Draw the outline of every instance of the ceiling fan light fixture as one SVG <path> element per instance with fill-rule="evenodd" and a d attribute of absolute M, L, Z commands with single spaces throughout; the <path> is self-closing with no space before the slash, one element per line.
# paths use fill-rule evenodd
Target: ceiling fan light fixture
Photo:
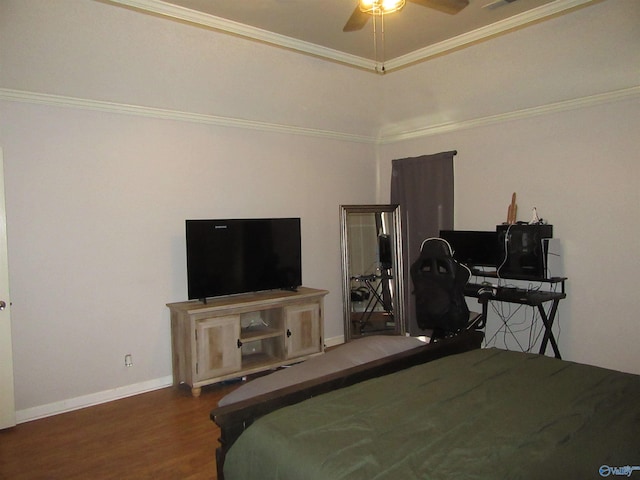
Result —
<path fill-rule="evenodd" d="M 359 7 L 361 12 L 373 15 L 383 15 L 396 12 L 402 9 L 405 4 L 405 0 L 359 0 Z"/>

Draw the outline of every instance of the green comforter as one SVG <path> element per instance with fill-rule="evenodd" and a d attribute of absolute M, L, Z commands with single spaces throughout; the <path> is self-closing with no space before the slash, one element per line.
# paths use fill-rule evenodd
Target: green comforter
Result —
<path fill-rule="evenodd" d="M 536 355 L 489 349 L 482 349 L 442 359 L 326 394 L 274 412 L 260 419 L 244 432 L 227 454 L 224 471 L 226 480 L 309 480 L 510 479 L 577 479 L 602 478 L 608 467 L 640 466 L 640 377 Z M 640 478 L 640 472 L 631 469 L 629 473 Z M 615 479 L 615 470 L 609 468 L 608 473 Z"/>

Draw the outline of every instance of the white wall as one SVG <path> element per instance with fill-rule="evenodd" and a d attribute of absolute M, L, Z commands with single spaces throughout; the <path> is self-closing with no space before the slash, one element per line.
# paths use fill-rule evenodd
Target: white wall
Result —
<path fill-rule="evenodd" d="M 640 44 L 640 3 L 635 0 L 608 0 L 578 9 L 571 13 L 553 18 L 433 59 L 384 77 L 385 96 L 382 109 L 385 122 L 381 126 L 381 136 L 387 140 L 401 141 L 412 137 L 477 125 L 498 116 L 511 120 L 527 109 L 537 109 L 544 112 L 558 103 L 573 101 L 579 103 L 583 99 L 639 86 Z"/>
<path fill-rule="evenodd" d="M 375 144 L 359 139 L 361 124 L 349 119 L 361 100 L 345 87 L 345 78 L 377 78 L 359 71 L 201 29 L 94 2 L 3 2 L 1 11 L 2 85 L 8 97 L 16 89 L 25 95 L 16 101 L 0 101 L 0 143 L 4 150 L 14 332 L 16 404 L 22 419 L 137 390 L 133 385 L 153 387 L 170 381 L 171 363 L 168 303 L 187 299 L 183 220 L 191 218 L 298 216 L 302 219 L 303 283 L 331 291 L 325 302 L 326 338 L 341 338 L 343 332 L 339 237 L 339 204 L 372 203 L 375 199 Z M 133 354 L 134 368 L 124 368 L 124 354 Z M 253 125 L 245 119 L 270 122 Z M 229 108 L 239 104 L 231 119 Z M 343 122 L 356 125 L 351 132 Z M 257 115 L 242 117 L 244 110 Z"/>
<path fill-rule="evenodd" d="M 338 219 L 340 203 L 369 203 L 373 198 L 374 174 L 370 165 L 371 147 L 366 145 L 244 131 L 117 115 L 13 103 L 2 105 L 3 118 L 11 118 L 10 124 L 2 123 L 2 141 L 4 148 L 14 332 L 16 397 L 18 410 L 170 375 L 171 371 L 168 312 L 164 303 L 187 299 L 183 225 L 186 218 L 212 218 L 298 216 L 302 218 L 303 256 L 303 281 L 307 285 L 330 289 L 331 293 L 326 300 L 326 337 L 342 336 L 342 310 Z M 135 368 L 123 369 L 125 353 L 133 354 Z"/>
<path fill-rule="evenodd" d="M 376 98 L 369 94 L 381 80 L 378 76 L 267 45 L 95 0 L 3 0 L 0 4 L 0 49 L 3 67 L 0 71 L 0 86 L 13 89 L 165 109 L 287 126 L 368 136 L 377 134 L 378 124 Z"/>
<path fill-rule="evenodd" d="M 599 36 L 589 42 L 604 46 L 586 56 L 574 38 L 581 25 L 567 15 L 383 77 L 332 63 L 99 2 L 72 0 L 4 0 L 0 5 L 0 143 L 4 150 L 17 409 L 24 419 L 162 384 L 171 374 L 168 303 L 186 298 L 183 222 L 188 217 L 300 216 L 303 222 L 303 283 L 332 291 L 327 299 L 325 333 L 330 339 L 342 335 L 338 206 L 387 200 L 390 159 L 456 148 L 456 227 L 490 228 L 502 219 L 512 191 L 518 191 L 523 216 L 535 204 L 565 244 L 569 299 L 561 305 L 561 349 L 571 359 L 638 372 L 638 301 L 632 286 L 638 259 L 638 215 L 637 98 L 473 128 L 455 128 L 449 133 L 423 132 L 414 139 L 401 139 L 403 131 L 478 118 L 562 100 L 574 89 L 578 98 L 632 86 L 635 47 L 624 42 L 632 21 L 621 22 L 619 4 L 628 9 L 632 2 L 611 0 L 574 14 Z M 523 83 L 521 71 L 545 73 L 532 91 Z M 371 139 L 380 131 L 398 135 L 398 141 L 377 147 Z M 549 54 L 557 43 L 565 45 L 564 62 Z M 134 368 L 124 368 L 125 353 L 133 353 Z M 602 55 L 620 40 L 615 56 Z M 376 87 L 383 93 L 377 101 L 368 94 Z M 597 78 L 577 81 L 592 70 Z M 609 227 L 618 232 L 612 247 Z M 535 69 L 524 53 L 537 61 Z"/>
<path fill-rule="evenodd" d="M 455 159 L 455 227 L 459 229 L 491 230 L 505 219 L 512 192 L 518 195 L 519 219 L 529 221 L 534 205 L 542 217 L 554 225 L 554 237 L 560 239 L 568 297 L 560 303 L 558 318 L 560 350 L 564 358 L 640 374 L 640 349 L 637 344 L 640 332 L 637 316 L 640 306 L 635 278 L 640 265 L 640 225 L 634 220 L 640 218 L 640 163 L 636 160 L 640 144 L 636 132 L 640 119 L 640 105 L 637 100 L 592 107 L 442 135 L 383 148 L 382 156 L 389 159 L 455 149 L 459 152 Z M 495 331 L 498 316 L 491 314 L 489 330 Z"/>
<path fill-rule="evenodd" d="M 640 374 L 640 323 L 637 318 L 640 307 L 635 278 L 640 265 L 640 165 L 638 161 L 640 104 L 637 88 L 640 77 L 640 32 L 637 27 L 640 14 L 638 2 L 606 2 L 533 26 L 414 67 L 413 71 L 390 77 L 389 88 L 422 79 L 423 89 L 413 89 L 405 96 L 400 95 L 400 105 L 408 105 L 407 97 L 417 102 L 431 98 L 443 103 L 433 111 L 447 113 L 456 120 L 432 119 L 423 123 L 424 136 L 380 147 L 381 179 L 390 178 L 391 159 L 455 150 L 455 228 L 462 229 L 492 230 L 505 220 L 512 192 L 518 192 L 519 220 L 530 221 L 533 206 L 554 228 L 554 236 L 561 242 L 568 297 L 559 304 L 559 344 L 564 358 Z M 456 103 L 437 93 L 448 77 L 453 90 L 466 98 L 467 106 L 452 112 L 444 107 Z M 601 95 L 635 87 L 634 94 L 600 103 Z M 379 199 L 389 198 L 389 182 L 380 184 Z M 495 330 L 499 317 L 491 316 L 489 330 Z M 576 99 L 557 104 L 560 99 Z M 574 95 L 561 95 L 573 89 Z"/>

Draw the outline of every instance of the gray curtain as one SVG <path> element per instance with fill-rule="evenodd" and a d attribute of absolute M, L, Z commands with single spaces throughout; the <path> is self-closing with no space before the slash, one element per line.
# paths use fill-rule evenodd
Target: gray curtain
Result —
<path fill-rule="evenodd" d="M 413 288 L 409 272 L 411 264 L 419 257 L 421 243 L 426 238 L 438 236 L 440 230 L 453 229 L 454 201 L 453 157 L 457 154 L 456 150 L 436 154 L 393 160 L 392 165 L 391 192 L 391 204 L 400 204 L 402 217 L 404 283 L 406 322 L 407 331 L 412 335 L 421 335 L 426 333 L 419 328 L 416 321 Z"/>

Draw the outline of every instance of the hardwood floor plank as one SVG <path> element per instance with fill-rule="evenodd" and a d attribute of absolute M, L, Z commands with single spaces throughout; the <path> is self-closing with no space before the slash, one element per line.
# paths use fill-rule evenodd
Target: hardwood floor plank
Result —
<path fill-rule="evenodd" d="M 234 389 L 238 385 L 213 385 L 203 388 L 200 398 L 193 398 L 189 388 L 167 388 L 79 410 L 18 425 L 10 429 L 0 431 L 0 479 L 17 480 L 62 479 L 69 480 L 84 479 L 166 479 L 207 480 L 216 479 L 215 450 L 218 445 L 219 429 L 208 417 L 220 398 Z"/>

